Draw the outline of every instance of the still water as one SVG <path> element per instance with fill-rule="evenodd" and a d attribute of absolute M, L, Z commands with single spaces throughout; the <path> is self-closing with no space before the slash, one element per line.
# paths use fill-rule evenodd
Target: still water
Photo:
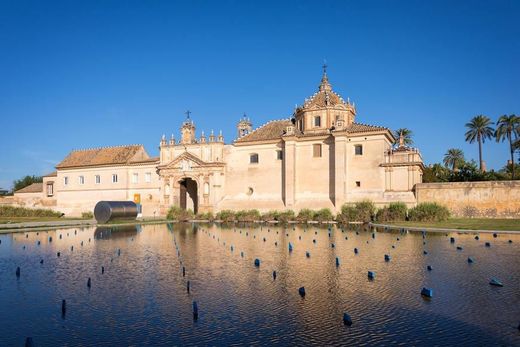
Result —
<path fill-rule="evenodd" d="M 109 229 L 83 228 L 0 235 L 0 346 L 21 346 L 29 335 L 38 346 L 215 345 L 446 345 L 520 345 L 520 235 L 501 235 L 481 234 L 477 241 L 474 234 L 427 234 L 392 231 L 343 231 L 333 226 L 329 234 L 327 227 L 235 226 L 163 224 Z M 419 295 L 423 287 L 433 288 L 433 298 L 427 299 Z M 199 319 L 193 320 L 192 301 L 198 301 Z M 491 277 L 497 277 L 505 286 L 495 287 L 488 284 Z M 343 322 L 344 311 L 352 317 L 353 326 L 346 326 Z M 375 271 L 375 279 L 368 280 L 367 271 Z M 298 289 L 304 285 L 306 297 L 299 296 Z M 63 298 L 67 307 L 65 315 L 60 311 Z M 255 257 L 261 260 L 260 267 L 254 267 Z M 468 264 L 467 257 L 474 257 L 475 263 Z M 21 269 L 19 278 L 15 275 L 17 266 Z M 191 287 L 189 294 L 186 289 L 188 279 Z M 385 262 L 384 254 L 392 258 Z M 86 285 L 90 276 L 91 288 Z"/>

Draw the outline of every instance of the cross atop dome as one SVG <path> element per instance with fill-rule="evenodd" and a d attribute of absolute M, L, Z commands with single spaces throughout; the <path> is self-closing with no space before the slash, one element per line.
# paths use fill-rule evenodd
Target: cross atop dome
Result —
<path fill-rule="evenodd" d="M 319 91 L 330 91 L 333 89 L 328 80 L 327 71 L 328 64 L 327 66 L 327 64 L 325 60 L 324 63 L 322 67 L 323 69 L 323 73 L 321 81 L 319 88 Z"/>

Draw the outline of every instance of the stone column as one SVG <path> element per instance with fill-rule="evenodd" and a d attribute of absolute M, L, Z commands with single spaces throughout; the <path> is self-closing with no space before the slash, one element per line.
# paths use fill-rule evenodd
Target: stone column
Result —
<path fill-rule="evenodd" d="M 173 204 L 174 199 L 173 199 L 175 192 L 174 181 L 172 176 L 169 176 L 168 180 L 169 180 L 170 191 L 169 198 L 169 206 L 172 206 Z"/>
<path fill-rule="evenodd" d="M 337 211 L 340 211 L 341 206 L 346 202 L 347 188 L 348 183 L 347 180 L 347 139 L 346 135 L 334 135 L 335 145 L 335 169 L 334 176 L 335 198 L 333 202 L 335 206 Z"/>
<path fill-rule="evenodd" d="M 286 209 L 287 208 L 294 208 L 296 201 L 295 202 L 296 186 L 296 144 L 295 137 L 285 139 L 285 155 L 283 159 L 284 168 L 283 175 L 283 185 L 284 191 L 283 196 Z"/>

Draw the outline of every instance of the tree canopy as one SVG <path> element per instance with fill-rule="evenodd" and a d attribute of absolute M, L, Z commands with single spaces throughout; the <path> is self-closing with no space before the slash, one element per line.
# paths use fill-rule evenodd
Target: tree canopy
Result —
<path fill-rule="evenodd" d="M 400 143 L 400 139 L 402 136 L 403 141 L 402 145 L 407 146 L 409 146 L 413 144 L 413 138 L 412 140 L 413 133 L 410 129 L 404 128 L 400 128 L 396 130 L 395 129 L 394 136 L 396 139 L 395 145 L 401 145 Z"/>

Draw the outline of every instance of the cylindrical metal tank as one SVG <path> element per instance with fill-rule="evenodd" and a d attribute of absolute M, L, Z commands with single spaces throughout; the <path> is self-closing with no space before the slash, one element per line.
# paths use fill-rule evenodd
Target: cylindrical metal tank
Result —
<path fill-rule="evenodd" d="M 111 220 L 120 219 L 136 219 L 138 212 L 137 205 L 131 201 L 99 201 L 96 205 L 94 209 L 94 216 L 98 223 L 106 223 Z"/>

